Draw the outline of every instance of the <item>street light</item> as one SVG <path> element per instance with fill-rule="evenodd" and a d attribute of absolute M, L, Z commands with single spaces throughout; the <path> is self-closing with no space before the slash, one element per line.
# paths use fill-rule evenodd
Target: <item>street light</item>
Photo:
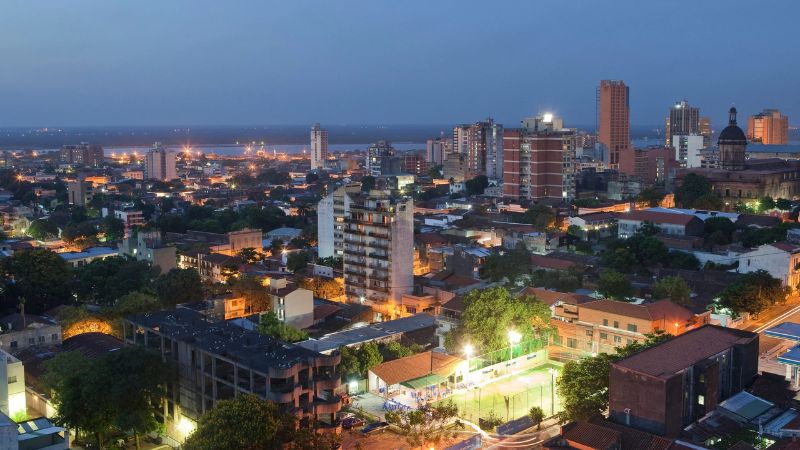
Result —
<path fill-rule="evenodd" d="M 558 372 L 553 368 L 552 367 L 547 369 L 551 376 L 551 415 L 554 415 L 554 408 L 555 394 L 554 387 L 556 376 Z"/>
<path fill-rule="evenodd" d="M 513 359 L 513 355 L 514 345 L 515 345 L 520 342 L 521 338 L 520 334 L 514 330 L 509 330 L 508 333 L 508 337 L 510 344 L 510 352 L 511 358 L 509 359 Z"/>
<path fill-rule="evenodd" d="M 468 384 L 469 380 L 470 366 L 470 358 L 473 353 L 474 349 L 471 344 L 466 344 L 463 350 L 466 357 L 467 365 L 466 370 L 464 377 L 464 408 L 463 413 L 466 414 L 467 404 Z"/>

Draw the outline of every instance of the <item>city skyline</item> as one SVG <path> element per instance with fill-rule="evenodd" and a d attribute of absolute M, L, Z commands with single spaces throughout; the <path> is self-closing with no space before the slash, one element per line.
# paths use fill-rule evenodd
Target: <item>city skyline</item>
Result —
<path fill-rule="evenodd" d="M 746 116 L 773 107 L 790 117 L 800 115 L 800 107 L 792 99 L 800 62 L 789 56 L 799 34 L 790 21 L 800 7 L 788 1 L 780 8 L 753 10 L 747 2 L 694 3 L 643 5 L 633 2 L 596 3 L 576 2 L 547 6 L 512 2 L 475 15 L 477 3 L 406 4 L 387 7 L 354 2 L 260 5 L 238 2 L 221 7 L 211 2 L 173 2 L 149 6 L 78 1 L 67 4 L 8 3 L 0 17 L 0 43 L 9 69 L 0 74 L 0 95 L 4 100 L 0 126 L 110 126 L 199 125 L 384 123 L 389 124 L 468 123 L 490 116 L 509 127 L 525 117 L 552 111 L 570 125 L 589 125 L 595 122 L 595 90 L 600 79 L 621 79 L 630 87 L 631 125 L 660 125 L 672 103 L 686 98 L 720 127 L 731 104 Z M 663 43 L 668 35 L 673 48 L 684 49 L 671 58 Z M 759 54 L 758 64 L 742 65 L 744 55 Z M 770 32 L 770 46 L 749 37 Z"/>

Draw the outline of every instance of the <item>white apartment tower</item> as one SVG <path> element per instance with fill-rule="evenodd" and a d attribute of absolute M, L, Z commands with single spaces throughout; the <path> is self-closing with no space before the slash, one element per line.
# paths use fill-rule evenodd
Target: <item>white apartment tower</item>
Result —
<path fill-rule="evenodd" d="M 344 220 L 349 213 L 351 199 L 350 195 L 354 195 L 360 192 L 361 188 L 360 183 L 351 183 L 340 187 L 321 199 L 317 206 L 318 228 L 318 257 L 323 258 L 334 257 L 341 258 L 344 254 Z"/>
<path fill-rule="evenodd" d="M 321 128 L 319 123 L 316 123 L 312 126 L 310 136 L 311 158 L 311 170 L 320 170 L 325 168 L 325 163 L 328 157 L 328 131 Z"/>
<path fill-rule="evenodd" d="M 348 301 L 362 303 L 370 306 L 375 311 L 375 321 L 389 320 L 398 317 L 397 305 L 401 304 L 401 296 L 413 292 L 413 200 L 409 198 L 392 198 L 388 191 L 373 190 L 369 194 L 363 193 L 352 196 L 348 214 L 344 220 L 344 257 L 345 291 Z"/>
<path fill-rule="evenodd" d="M 154 179 L 164 181 L 169 181 L 177 178 L 176 163 L 176 159 L 177 153 L 162 146 L 160 142 L 156 142 L 153 148 L 147 152 L 145 160 L 146 164 L 145 171 L 145 175 L 147 179 Z"/>

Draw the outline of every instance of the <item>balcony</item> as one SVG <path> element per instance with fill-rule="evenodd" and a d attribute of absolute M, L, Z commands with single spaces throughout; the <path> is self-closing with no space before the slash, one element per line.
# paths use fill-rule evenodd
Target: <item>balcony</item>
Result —
<path fill-rule="evenodd" d="M 373 252 L 374 253 L 370 253 L 369 256 L 370 258 L 382 260 L 387 261 L 390 259 L 388 255 L 375 253 Z"/>
<path fill-rule="evenodd" d="M 366 283 L 364 281 L 360 281 L 351 279 L 345 279 L 345 284 L 347 285 L 365 288 L 367 287 Z"/>
<path fill-rule="evenodd" d="M 368 232 L 367 235 L 368 236 L 383 239 L 388 239 L 390 235 L 389 234 L 373 232 Z"/>
<path fill-rule="evenodd" d="M 346 267 L 344 271 L 345 276 L 346 275 L 351 275 L 355 276 L 364 277 L 367 275 L 366 272 L 367 271 L 355 269 L 351 267 Z"/>
<path fill-rule="evenodd" d="M 377 241 L 371 241 L 373 242 L 368 242 L 366 245 L 371 248 L 386 250 L 390 249 L 389 243 L 385 243 Z"/>

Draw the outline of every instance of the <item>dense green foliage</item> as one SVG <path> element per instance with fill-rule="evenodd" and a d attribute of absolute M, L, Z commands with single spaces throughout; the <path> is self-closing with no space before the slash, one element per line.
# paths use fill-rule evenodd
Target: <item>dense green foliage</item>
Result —
<path fill-rule="evenodd" d="M 699 269 L 699 262 L 695 256 L 689 253 L 676 251 L 669 251 L 663 243 L 655 237 L 646 235 L 642 233 L 638 233 L 627 239 L 615 239 L 610 241 L 601 256 L 601 263 L 604 267 L 626 273 L 636 272 L 643 273 L 648 273 L 647 269 L 658 265 L 675 268 L 693 270 Z"/>
<path fill-rule="evenodd" d="M 483 175 L 479 175 L 465 182 L 466 193 L 469 195 L 482 195 L 489 184 L 487 176 Z"/>
<path fill-rule="evenodd" d="M 506 278 L 513 284 L 520 276 L 528 274 L 530 265 L 530 260 L 531 254 L 523 244 L 519 243 L 515 249 L 511 250 L 506 250 L 501 253 L 493 253 L 485 259 L 483 267 L 482 276 L 493 281 L 499 281 Z"/>
<path fill-rule="evenodd" d="M 552 207 L 542 204 L 536 204 L 528 209 L 522 216 L 522 221 L 525 223 L 529 223 L 538 231 L 542 231 L 542 232 L 555 227 L 556 214 L 554 209 Z"/>
<path fill-rule="evenodd" d="M 612 270 L 603 270 L 600 274 L 597 286 L 597 291 L 604 297 L 620 300 L 624 300 L 633 295 L 633 290 L 630 282 L 625 274 Z"/>
<path fill-rule="evenodd" d="M 531 340 L 550 330 L 550 309 L 545 304 L 533 297 L 522 297 L 512 296 L 505 288 L 496 287 L 483 290 L 472 290 L 464 299 L 464 308 L 460 325 L 448 332 L 445 339 L 445 347 L 452 353 L 461 354 L 465 344 L 471 344 L 477 354 L 487 353 L 509 347 L 509 330 L 513 330 L 520 335 L 522 342 Z"/>
<path fill-rule="evenodd" d="M 353 379 L 358 379 L 365 378 L 369 369 L 383 363 L 383 357 L 377 344 L 373 342 L 368 342 L 357 348 L 345 347 L 340 347 L 341 357 L 340 370 L 344 381 L 349 381 Z"/>
<path fill-rule="evenodd" d="M 268 335 L 280 340 L 291 343 L 300 341 L 308 338 L 308 334 L 301 330 L 285 323 L 280 320 L 274 312 L 270 311 L 261 315 L 260 321 L 257 328 L 260 333 Z"/>
<path fill-rule="evenodd" d="M 59 305 L 71 303 L 72 299 L 71 291 L 72 273 L 70 265 L 57 254 L 49 250 L 41 248 L 29 249 L 31 250 L 17 251 L 11 256 L 0 261 L 0 267 L 4 276 L 4 283 L 2 287 L 2 305 L 7 308 L 15 308 L 20 302 L 24 298 L 26 313 L 40 314 L 49 309 Z"/>
<path fill-rule="evenodd" d="M 88 264 L 79 268 L 75 272 L 76 279 L 75 290 L 78 299 L 83 302 L 104 305 L 113 305 L 117 299 L 130 292 L 143 290 L 149 288 L 151 282 L 157 275 L 157 271 L 153 269 L 147 261 L 139 261 L 132 258 L 120 256 L 114 256 L 107 258 L 94 260 Z"/>
<path fill-rule="evenodd" d="M 423 446 L 433 448 L 437 448 L 446 439 L 454 435 L 454 431 L 448 427 L 450 422 L 458 416 L 458 408 L 451 400 L 438 405 L 434 408 L 425 409 L 389 411 L 385 415 L 387 422 L 398 427 L 409 445 L 414 448 Z"/>
<path fill-rule="evenodd" d="M 769 307 L 786 301 L 786 297 L 789 293 L 789 287 L 782 286 L 781 280 L 774 278 L 767 272 L 763 270 L 744 274 L 720 294 L 720 304 L 737 314 L 746 313 L 756 315 Z"/>
<path fill-rule="evenodd" d="M 690 304 L 691 289 L 684 279 L 678 276 L 667 276 L 659 279 L 652 287 L 652 291 L 654 299 L 668 299 L 677 304 L 687 306 Z"/>
<path fill-rule="evenodd" d="M 689 173 L 683 180 L 682 185 L 675 189 L 675 202 L 685 208 L 692 208 L 708 210 L 720 210 L 723 205 L 721 199 L 713 193 L 711 181 L 704 176 L 693 173 Z"/>
<path fill-rule="evenodd" d="M 583 270 L 577 267 L 573 267 L 567 270 L 558 270 L 554 271 L 542 269 L 535 270 L 532 275 L 530 284 L 535 287 L 540 287 L 565 292 L 571 292 L 583 287 Z"/>

